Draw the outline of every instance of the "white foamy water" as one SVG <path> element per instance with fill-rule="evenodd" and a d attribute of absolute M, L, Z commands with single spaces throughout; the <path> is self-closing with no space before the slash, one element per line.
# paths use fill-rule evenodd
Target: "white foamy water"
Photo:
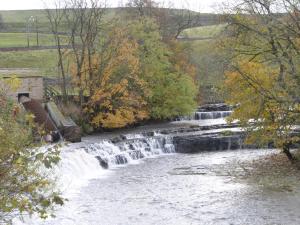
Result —
<path fill-rule="evenodd" d="M 75 193 L 79 191 L 81 187 L 87 185 L 89 180 L 104 177 L 107 175 L 107 171 L 101 168 L 97 159 L 92 155 L 88 153 L 82 148 L 76 149 L 75 147 L 73 150 L 71 146 L 66 149 L 62 149 L 61 156 L 61 160 L 59 164 L 55 169 L 54 173 L 57 177 L 58 186 L 61 191 L 66 195 L 70 193 Z"/>
<path fill-rule="evenodd" d="M 48 173 L 49 178 L 56 180 L 57 186 L 62 193 L 63 197 L 72 199 L 79 194 L 82 188 L 88 185 L 91 180 L 108 178 L 113 172 L 112 170 L 103 169 L 103 165 L 108 166 L 108 169 L 112 169 L 129 164 L 137 164 L 145 158 L 151 158 L 166 154 L 176 153 L 173 145 L 171 137 L 164 136 L 146 137 L 140 134 L 136 135 L 128 135 L 125 140 L 118 143 L 114 143 L 109 140 L 103 140 L 96 143 L 90 143 L 70 144 L 61 148 L 61 160 L 57 166 L 51 170 L 43 171 L 43 173 Z M 74 213 L 75 207 L 72 202 L 66 202 L 64 209 L 64 218 L 61 222 L 66 225 L 73 224 L 69 219 L 74 219 Z M 14 225 L 22 225 L 27 224 L 29 225 L 42 224 L 45 222 L 35 216 L 31 218 L 25 216 L 24 223 L 18 219 L 14 219 Z M 52 219 L 48 219 L 46 222 L 51 224 Z M 67 216 L 69 212 L 70 217 Z"/>
<path fill-rule="evenodd" d="M 172 138 L 167 136 L 145 137 L 141 135 L 132 135 L 133 139 L 127 139 L 115 144 L 110 141 L 105 140 L 100 142 L 101 143 L 96 143 L 85 146 L 85 150 L 90 154 L 96 157 L 100 162 L 104 162 L 113 167 L 124 164 L 133 163 L 142 159 L 156 156 L 160 155 L 165 154 L 175 153 L 175 149 L 172 142 Z"/>
<path fill-rule="evenodd" d="M 300 223 L 299 210 L 300 202 L 294 193 L 262 191 L 245 183 L 238 183 L 229 174 L 234 171 L 243 173 L 243 169 L 239 167 L 239 162 L 256 159 L 269 153 L 265 150 L 239 150 L 241 151 L 205 152 L 197 154 L 173 154 L 169 156 L 144 159 L 146 163 L 113 169 L 117 171 L 104 179 L 92 179 L 88 186 L 83 187 L 78 194 L 71 199 L 64 207 L 58 210 L 56 214 L 57 218 L 50 219 L 42 222 L 35 219 L 26 221 L 28 225 L 167 225 L 188 225 L 193 224 L 197 225 L 218 224 L 247 224 L 251 225 L 272 224 L 289 224 L 296 225 Z"/>
<path fill-rule="evenodd" d="M 225 118 L 231 115 L 232 113 L 232 111 L 220 111 L 202 112 L 199 111 L 195 112 L 191 115 L 180 118 L 180 120 L 209 120 Z"/>

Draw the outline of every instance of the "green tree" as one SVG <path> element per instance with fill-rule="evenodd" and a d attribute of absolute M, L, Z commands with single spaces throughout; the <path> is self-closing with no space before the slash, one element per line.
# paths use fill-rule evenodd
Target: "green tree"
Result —
<path fill-rule="evenodd" d="M 167 119 L 191 113 L 196 108 L 196 86 L 192 74 L 187 74 L 187 71 L 177 64 L 178 61 L 174 60 L 174 50 L 164 43 L 159 32 L 159 28 L 153 19 L 144 17 L 139 20 L 132 21 L 129 25 L 130 33 L 139 45 L 140 72 L 147 85 L 150 92 L 147 100 L 149 104 L 149 108 L 150 114 L 153 119 Z"/>
<path fill-rule="evenodd" d="M 224 42 L 228 51 L 232 53 L 233 59 L 231 63 L 231 68 L 227 73 L 227 80 L 225 85 L 228 92 L 228 102 L 238 106 L 231 118 L 239 120 L 250 135 L 248 140 L 252 142 L 266 144 L 272 142 L 286 154 L 289 159 L 293 161 L 295 159 L 290 150 L 291 146 L 300 140 L 299 135 L 295 133 L 294 126 L 300 123 L 300 98 L 300 66 L 299 50 L 300 52 L 299 31 L 300 23 L 299 4 L 294 1 L 285 0 L 265 1 L 248 0 L 243 2 L 236 9 L 238 14 L 230 18 L 230 24 L 227 31 L 228 37 Z M 276 9 L 284 3 L 286 13 L 282 14 L 277 14 Z"/>
<path fill-rule="evenodd" d="M 89 101 L 86 105 L 84 110 L 88 116 L 90 123 L 96 128 L 118 128 L 127 126 L 149 118 L 156 119 L 168 119 L 192 113 L 196 106 L 196 87 L 194 79 L 195 68 L 188 63 L 188 59 L 181 52 L 180 45 L 175 41 L 168 45 L 163 42 L 157 25 L 154 20 L 146 17 L 143 17 L 138 20 L 132 20 L 126 23 L 118 22 L 107 28 L 99 40 L 97 48 L 91 55 L 87 52 L 79 72 L 77 67 L 72 65 L 71 70 L 76 84 L 80 84 L 81 90 L 89 97 Z M 80 73 L 80 77 L 76 76 Z"/>
<path fill-rule="evenodd" d="M 53 183 L 44 176 L 41 172 L 44 168 L 50 168 L 59 161 L 59 152 L 57 148 L 51 148 L 46 151 L 39 151 L 33 144 L 32 132 L 30 124 L 32 125 L 33 117 L 29 115 L 26 116 L 20 112 L 20 108 L 1 93 L 0 96 L 0 224 L 10 224 L 13 218 L 21 215 L 38 213 L 41 218 L 48 217 L 53 206 L 57 204 L 63 205 L 63 200 L 55 190 Z"/>

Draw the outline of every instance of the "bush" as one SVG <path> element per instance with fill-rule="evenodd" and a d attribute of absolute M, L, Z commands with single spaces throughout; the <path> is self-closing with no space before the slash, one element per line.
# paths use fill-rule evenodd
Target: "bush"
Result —
<path fill-rule="evenodd" d="M 29 115 L 25 115 L 21 113 L 19 107 L 14 103 L 6 98 L 4 95 L 0 94 L 0 224 L 10 224 L 13 217 L 22 215 L 24 213 L 29 214 L 38 213 L 41 218 L 49 217 L 49 213 L 55 204 L 63 204 L 63 201 L 57 192 L 54 191 L 54 184 L 44 176 L 41 172 L 51 167 L 59 161 L 59 153 L 58 148 L 50 148 L 45 151 L 38 150 L 33 143 L 32 132 L 32 125 L 33 117 Z"/>

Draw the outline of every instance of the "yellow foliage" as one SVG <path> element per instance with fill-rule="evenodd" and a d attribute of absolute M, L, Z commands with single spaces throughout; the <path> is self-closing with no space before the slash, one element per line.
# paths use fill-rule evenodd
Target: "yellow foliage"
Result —
<path fill-rule="evenodd" d="M 250 134 L 247 141 L 251 143 L 256 142 L 267 143 L 271 140 L 275 141 L 276 147 L 281 147 L 285 144 L 291 141 L 290 133 L 295 122 L 297 115 L 291 111 L 292 109 L 289 104 L 285 104 L 277 101 L 281 98 L 284 99 L 287 95 L 284 90 L 280 89 L 278 85 L 278 78 L 279 70 L 258 62 L 253 62 L 243 61 L 237 64 L 235 71 L 226 72 L 226 77 L 225 86 L 228 92 L 228 102 L 229 104 L 238 106 L 228 121 L 239 120 L 245 129 L 251 131 L 251 136 Z M 255 122 L 255 127 L 248 123 L 252 121 Z"/>
<path fill-rule="evenodd" d="M 10 89 L 13 91 L 16 91 L 21 85 L 22 84 L 20 79 L 15 75 L 10 78 L 8 79 L 5 79 L 5 83 L 9 88 Z"/>
<path fill-rule="evenodd" d="M 136 42 L 130 39 L 126 29 L 115 27 L 109 34 L 108 39 L 100 47 L 102 51 L 96 52 L 91 57 L 90 62 L 87 55 L 81 72 L 81 80 L 78 81 L 77 72 L 73 65 L 71 70 L 77 85 L 84 85 L 80 87 L 90 93 L 90 100 L 87 105 L 85 111 L 89 115 L 91 123 L 94 127 L 115 128 L 124 127 L 149 117 L 145 98 L 148 92 L 144 80 L 140 78 L 139 69 L 138 46 Z"/>
<path fill-rule="evenodd" d="M 186 52 L 190 51 L 189 46 L 185 46 L 185 45 L 175 40 L 174 40 L 170 42 L 169 45 L 172 51 L 172 56 L 170 59 L 170 60 L 174 66 L 175 71 L 181 73 L 183 73 L 189 76 L 196 82 L 196 75 L 197 73 L 195 65 L 194 65 L 190 63 L 190 59 L 188 57 L 188 53 Z"/>

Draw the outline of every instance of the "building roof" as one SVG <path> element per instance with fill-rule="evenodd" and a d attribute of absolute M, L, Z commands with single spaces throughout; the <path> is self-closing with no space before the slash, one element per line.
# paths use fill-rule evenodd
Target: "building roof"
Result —
<path fill-rule="evenodd" d="M 37 78 L 42 77 L 39 69 L 25 68 L 0 68 L 0 78 L 9 78 L 15 76 L 19 78 L 31 78 L 35 77 Z"/>

